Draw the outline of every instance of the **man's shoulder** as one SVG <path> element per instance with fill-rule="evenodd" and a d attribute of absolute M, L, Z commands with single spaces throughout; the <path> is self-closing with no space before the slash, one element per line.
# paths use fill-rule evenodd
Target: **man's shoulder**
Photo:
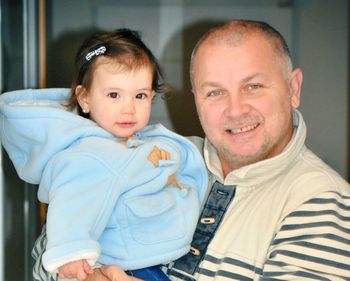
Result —
<path fill-rule="evenodd" d="M 204 139 L 202 137 L 194 136 L 190 136 L 186 138 L 191 141 L 198 149 L 203 155 Z"/>
<path fill-rule="evenodd" d="M 291 163 L 284 172 L 280 174 L 278 181 L 282 191 L 288 196 L 292 208 L 320 195 L 321 194 L 330 192 L 342 194 L 350 195 L 349 183 L 320 158 L 309 149 L 305 149 L 298 158 L 298 160 Z M 281 182 L 285 183 L 282 186 Z"/>

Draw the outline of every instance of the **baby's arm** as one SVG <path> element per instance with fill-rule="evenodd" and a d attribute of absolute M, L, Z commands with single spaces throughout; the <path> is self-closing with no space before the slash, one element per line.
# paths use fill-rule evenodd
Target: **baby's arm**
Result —
<path fill-rule="evenodd" d="M 61 278 L 70 278 L 68 279 L 74 278 L 80 280 L 78 281 L 82 281 L 86 279 L 88 275 L 93 273 L 93 269 L 90 266 L 86 260 L 76 260 L 78 261 L 73 261 L 65 264 L 60 267 L 59 267 L 58 271 L 60 279 Z"/>

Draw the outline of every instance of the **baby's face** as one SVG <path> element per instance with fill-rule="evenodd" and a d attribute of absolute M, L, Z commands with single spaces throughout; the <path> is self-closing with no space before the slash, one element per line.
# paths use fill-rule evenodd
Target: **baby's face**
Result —
<path fill-rule="evenodd" d="M 152 83 L 153 75 L 151 67 L 146 66 L 132 70 L 126 70 L 119 67 L 114 63 L 99 63 L 94 72 L 91 87 L 84 98 L 83 102 L 87 108 L 90 114 L 90 118 L 106 130 L 118 137 L 126 138 L 132 136 L 135 132 L 139 131 L 145 127 L 149 120 L 151 112 L 151 105 L 154 94 L 152 87 Z"/>

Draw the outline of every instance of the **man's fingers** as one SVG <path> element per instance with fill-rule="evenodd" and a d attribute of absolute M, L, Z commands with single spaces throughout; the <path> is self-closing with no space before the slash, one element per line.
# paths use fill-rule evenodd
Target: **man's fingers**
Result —
<path fill-rule="evenodd" d="M 83 281 L 111 281 L 111 279 L 108 279 L 102 272 L 98 267 L 97 269 L 95 269 L 93 274 L 89 274 L 85 280 Z"/>
<path fill-rule="evenodd" d="M 131 277 L 126 274 L 120 267 L 114 265 L 110 265 L 112 266 L 109 266 L 101 268 L 101 271 L 109 280 L 114 281 L 130 281 L 131 279 Z"/>

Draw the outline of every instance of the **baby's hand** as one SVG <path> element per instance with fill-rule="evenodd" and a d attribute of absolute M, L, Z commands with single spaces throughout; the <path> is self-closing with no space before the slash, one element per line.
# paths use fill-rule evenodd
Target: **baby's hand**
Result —
<path fill-rule="evenodd" d="M 67 263 L 58 268 L 59 278 L 66 278 L 70 279 L 74 278 L 80 280 L 78 281 L 82 281 L 86 279 L 88 275 L 93 273 L 93 269 L 90 266 L 86 260 L 79 260 L 71 262 Z"/>

